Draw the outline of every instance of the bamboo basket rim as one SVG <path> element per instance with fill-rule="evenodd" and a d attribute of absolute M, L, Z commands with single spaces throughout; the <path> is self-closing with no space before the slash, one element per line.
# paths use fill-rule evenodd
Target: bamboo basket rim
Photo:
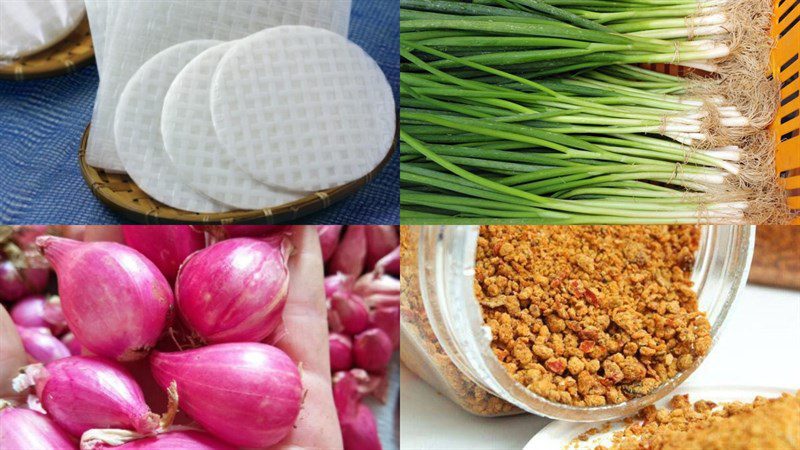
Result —
<path fill-rule="evenodd" d="M 86 162 L 86 148 L 91 124 L 86 127 L 80 144 L 79 157 L 81 172 L 94 195 L 103 203 L 126 219 L 136 223 L 157 224 L 272 224 L 295 220 L 328 207 L 352 195 L 359 189 L 374 179 L 389 163 L 397 150 L 399 137 L 399 121 L 393 142 L 382 162 L 367 175 L 338 187 L 314 193 L 294 202 L 274 207 L 257 210 L 242 210 L 220 213 L 194 213 L 173 208 L 156 201 L 139 188 L 127 174 L 116 174 L 92 167 Z"/>
<path fill-rule="evenodd" d="M 36 53 L 13 61 L 7 64 L 0 64 L 0 80 L 11 80 L 20 81 L 53 77 L 73 72 L 90 64 L 94 59 L 95 55 L 89 25 L 88 18 L 85 17 L 75 30 L 55 45 Z"/>

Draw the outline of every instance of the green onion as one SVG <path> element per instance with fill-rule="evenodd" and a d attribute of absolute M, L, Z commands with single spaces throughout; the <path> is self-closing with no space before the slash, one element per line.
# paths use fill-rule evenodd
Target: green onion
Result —
<path fill-rule="evenodd" d="M 750 44 L 762 38 L 770 13 L 764 2 L 746 0 L 475 0 L 468 2 L 445 0 L 401 0 L 400 46 L 401 62 L 401 217 L 404 223 L 660 223 L 738 221 L 761 214 L 754 211 L 763 200 L 772 171 L 762 155 L 770 153 L 761 129 L 771 121 L 775 111 L 757 98 L 759 89 L 775 89 L 759 69 L 733 78 L 732 65 L 758 59 L 769 47 Z M 688 79 L 654 72 L 635 65 L 641 63 L 676 63 L 719 72 L 717 80 Z M 728 46 L 734 40 L 748 45 Z"/>

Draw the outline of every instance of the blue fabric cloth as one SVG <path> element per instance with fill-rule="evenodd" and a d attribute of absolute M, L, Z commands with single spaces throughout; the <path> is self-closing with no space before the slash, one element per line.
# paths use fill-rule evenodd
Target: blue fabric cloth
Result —
<path fill-rule="evenodd" d="M 121 224 L 123 219 L 105 206 L 92 194 L 81 175 L 78 163 L 78 149 L 83 131 L 90 121 L 98 83 L 97 66 L 92 65 L 69 75 L 49 79 L 20 82 L 0 81 L 0 224 Z M 399 94 L 399 0 L 353 0 L 349 38 L 364 48 L 378 62 L 393 87 L 396 100 Z M 395 155 L 392 161 L 375 180 L 347 199 L 327 209 L 301 219 L 299 223 L 357 224 L 399 224 L 399 156 Z"/>

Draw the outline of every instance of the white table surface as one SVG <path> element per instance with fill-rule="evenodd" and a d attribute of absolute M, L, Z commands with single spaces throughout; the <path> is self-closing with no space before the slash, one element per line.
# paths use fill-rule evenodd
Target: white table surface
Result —
<path fill-rule="evenodd" d="M 739 297 L 716 345 L 701 366 L 684 385 L 705 386 L 772 386 L 795 390 L 800 389 L 800 360 L 797 356 L 800 345 L 800 292 L 747 285 Z M 441 395 L 403 366 L 401 370 L 401 419 L 400 440 L 402 449 L 521 449 L 537 432 L 551 420 L 527 414 L 500 418 L 482 418 L 469 414 Z"/>

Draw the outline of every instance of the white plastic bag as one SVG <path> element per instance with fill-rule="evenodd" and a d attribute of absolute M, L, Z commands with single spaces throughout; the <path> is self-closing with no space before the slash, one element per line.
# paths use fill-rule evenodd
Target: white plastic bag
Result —
<path fill-rule="evenodd" d="M 108 0 L 85 0 L 86 11 L 90 24 L 95 57 L 99 73 L 102 75 L 102 70 L 107 41 L 106 38 L 111 21 L 110 12 L 110 4 Z"/>
<path fill-rule="evenodd" d="M 82 21 L 85 13 L 83 0 L 1 0 L 0 5 L 0 61 L 16 59 L 36 53 L 54 45 L 72 32 Z"/>

